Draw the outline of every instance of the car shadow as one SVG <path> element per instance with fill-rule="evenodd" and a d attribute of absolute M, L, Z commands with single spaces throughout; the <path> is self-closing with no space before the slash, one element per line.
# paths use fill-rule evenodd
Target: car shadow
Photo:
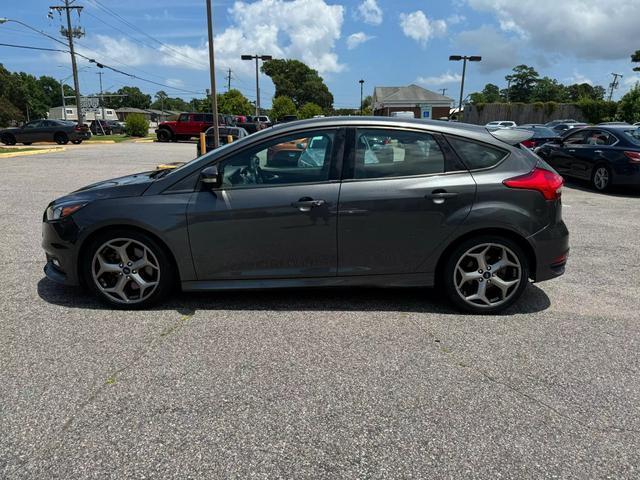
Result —
<path fill-rule="evenodd" d="M 594 194 L 608 196 L 627 198 L 640 198 L 640 187 L 628 186 L 613 186 L 608 190 L 604 192 L 599 191 L 590 186 L 589 182 L 576 179 L 569 179 L 565 178 L 565 186 L 568 188 Z"/>
<path fill-rule="evenodd" d="M 355 312 L 372 311 L 418 313 L 433 313 L 447 315 L 460 315 L 458 311 L 452 308 L 437 288 L 395 288 L 337 287 L 335 288 L 310 288 L 259 290 L 218 291 L 203 293 L 193 293 L 177 292 L 164 302 L 151 308 L 150 311 L 173 310 L 181 314 L 192 314 L 199 311 L 238 310 L 261 311 L 342 311 Z M 69 308 L 104 310 L 111 310 L 92 296 L 84 289 L 59 285 L 44 277 L 37 284 L 38 296 L 48 303 Z M 551 304 L 550 299 L 544 291 L 534 284 L 529 284 L 518 302 L 505 311 L 502 315 L 528 314 L 546 310 Z"/>

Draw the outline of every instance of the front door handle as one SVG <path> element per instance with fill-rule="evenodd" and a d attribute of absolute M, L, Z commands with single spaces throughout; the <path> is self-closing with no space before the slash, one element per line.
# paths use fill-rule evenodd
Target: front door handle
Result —
<path fill-rule="evenodd" d="M 435 204 L 443 204 L 446 199 L 455 197 L 459 194 L 455 192 L 448 192 L 445 190 L 439 189 L 433 191 L 425 196 L 425 198 L 431 198 Z"/>
<path fill-rule="evenodd" d="M 598 154 L 602 154 L 604 152 L 601 150 L 595 150 L 594 153 Z"/>
<path fill-rule="evenodd" d="M 569 149 L 568 152 L 575 153 L 575 149 Z"/>
<path fill-rule="evenodd" d="M 309 197 L 304 197 L 295 202 L 290 205 L 302 212 L 309 212 L 312 208 L 316 207 L 320 207 L 326 204 L 326 200 L 315 200 Z"/>

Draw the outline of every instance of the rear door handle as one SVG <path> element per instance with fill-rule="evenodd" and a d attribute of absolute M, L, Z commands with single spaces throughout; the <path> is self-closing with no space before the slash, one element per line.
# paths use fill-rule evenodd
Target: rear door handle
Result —
<path fill-rule="evenodd" d="M 569 149 L 568 151 L 572 153 L 575 153 L 575 149 Z"/>
<path fill-rule="evenodd" d="M 598 154 L 602 154 L 604 152 L 601 150 L 595 150 L 594 153 Z"/>
<path fill-rule="evenodd" d="M 309 197 L 304 197 L 295 202 L 290 205 L 302 212 L 309 212 L 313 208 L 322 206 L 326 204 L 326 200 L 315 200 Z"/>
<path fill-rule="evenodd" d="M 446 199 L 455 197 L 459 194 L 455 192 L 448 192 L 444 190 L 434 190 L 434 191 L 426 195 L 425 194 L 425 198 L 431 198 L 435 204 L 443 204 Z"/>

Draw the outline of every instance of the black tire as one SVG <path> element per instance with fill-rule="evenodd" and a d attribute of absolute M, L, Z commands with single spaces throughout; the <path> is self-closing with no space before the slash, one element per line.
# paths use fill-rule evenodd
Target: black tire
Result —
<path fill-rule="evenodd" d="M 70 143 L 77 145 L 81 144 L 83 140 L 77 139 L 79 140 L 72 140 L 72 142 Z"/>
<path fill-rule="evenodd" d="M 104 232 L 95 237 L 84 251 L 84 255 L 81 259 L 81 275 L 87 288 L 103 303 L 113 308 L 130 310 L 147 308 L 165 299 L 170 295 L 176 284 L 176 274 L 174 266 L 165 248 L 147 234 L 133 230 L 118 229 Z M 130 239 L 144 245 L 156 257 L 159 268 L 158 285 L 148 298 L 132 303 L 125 303 L 116 300 L 109 294 L 102 291 L 97 285 L 92 272 L 92 262 L 97 251 L 107 243 L 117 239 Z"/>
<path fill-rule="evenodd" d="M 168 142 L 172 140 L 172 134 L 169 130 L 165 129 L 160 129 L 157 133 L 157 138 L 159 142 Z"/>
<path fill-rule="evenodd" d="M 66 145 L 69 141 L 67 134 L 62 132 L 59 132 L 54 135 L 54 140 L 57 144 L 62 145 Z"/>
<path fill-rule="evenodd" d="M 16 140 L 14 136 L 11 134 L 4 134 L 1 139 L 2 143 L 3 143 L 6 145 L 14 145 L 16 144 Z"/>
<path fill-rule="evenodd" d="M 593 170 L 591 177 L 591 185 L 596 191 L 603 192 L 609 191 L 611 187 L 611 183 L 612 177 L 611 170 L 606 165 L 602 164 L 598 164 Z"/>
<path fill-rule="evenodd" d="M 22 141 L 23 145 L 28 146 L 32 145 L 32 142 L 23 142 Z"/>
<path fill-rule="evenodd" d="M 528 284 L 529 270 L 528 259 L 521 247 L 510 239 L 497 235 L 481 235 L 466 240 L 455 247 L 446 260 L 443 271 L 443 276 L 440 280 L 441 284 L 450 300 L 457 309 L 474 314 L 495 314 L 508 308 L 517 301 Z M 474 247 L 480 248 L 485 244 L 493 244 L 505 247 L 516 257 L 520 265 L 519 274 L 515 268 L 510 271 L 513 275 L 513 280 L 518 279 L 519 283 L 515 285 L 508 292 L 506 300 L 495 306 L 486 305 L 482 306 L 465 300 L 459 292 L 456 283 L 457 278 L 456 270 L 458 263 L 466 257 L 466 252 L 473 251 Z M 492 280 L 490 277 L 487 284 L 487 297 L 491 289 L 497 288 L 490 286 Z M 476 284 L 471 280 L 471 289 Z M 482 282 L 487 279 L 477 281 Z"/>

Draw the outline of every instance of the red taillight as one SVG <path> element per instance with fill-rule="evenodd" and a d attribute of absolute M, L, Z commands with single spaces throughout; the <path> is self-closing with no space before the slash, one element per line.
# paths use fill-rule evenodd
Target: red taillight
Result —
<path fill-rule="evenodd" d="M 535 148 L 537 144 L 535 140 L 529 139 L 530 140 L 526 140 L 521 143 L 524 147 L 529 148 Z"/>
<path fill-rule="evenodd" d="M 631 162 L 636 163 L 640 163 L 640 152 L 629 151 L 625 151 L 624 154 Z"/>
<path fill-rule="evenodd" d="M 527 174 L 505 180 L 503 184 L 510 188 L 534 190 L 540 192 L 546 200 L 555 200 L 560 198 L 562 188 L 564 181 L 562 177 L 554 172 L 542 168 L 536 167 Z"/>

